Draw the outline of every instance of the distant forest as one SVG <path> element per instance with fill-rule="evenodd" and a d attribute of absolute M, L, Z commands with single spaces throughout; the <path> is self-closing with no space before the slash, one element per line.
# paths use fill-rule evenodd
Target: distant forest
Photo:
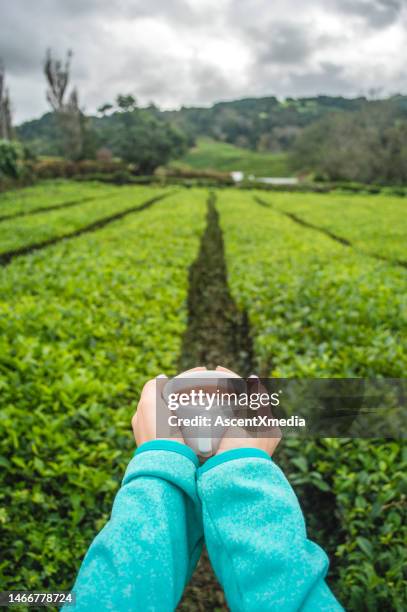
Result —
<path fill-rule="evenodd" d="M 131 99 L 129 106 L 105 104 L 100 108 L 97 115 L 87 117 L 88 157 L 102 149 L 120 157 L 123 147 L 117 135 L 123 128 L 123 112 L 134 114 L 134 121 L 145 123 L 147 118 L 154 127 L 155 138 L 159 139 L 162 131 L 163 140 L 171 138 L 180 152 L 193 144 L 200 135 L 259 152 L 289 152 L 292 172 L 312 173 L 321 180 L 351 180 L 367 182 L 407 183 L 407 96 L 398 95 L 384 100 L 368 100 L 362 97 L 352 99 L 327 96 L 279 100 L 275 97 L 253 98 L 217 103 L 209 108 L 183 108 L 172 111 L 162 111 L 153 105 L 140 110 L 131 96 L 118 96 L 122 100 Z M 63 155 L 63 144 L 59 136 L 54 113 L 48 113 L 39 119 L 26 122 L 16 128 L 17 136 L 37 155 Z"/>

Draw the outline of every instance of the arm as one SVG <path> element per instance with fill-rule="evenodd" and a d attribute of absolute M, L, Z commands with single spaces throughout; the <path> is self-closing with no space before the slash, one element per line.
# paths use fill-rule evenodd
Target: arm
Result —
<path fill-rule="evenodd" d="M 121 487 L 115 499 L 110 520 L 91 545 L 82 564 L 74 588 L 77 602 L 74 609 L 89 612 L 136 610 L 159 610 L 165 612 L 175 608 L 199 558 L 202 545 L 202 524 L 200 504 L 196 491 L 196 471 L 198 460 L 194 452 L 185 445 L 181 433 L 175 440 L 156 440 L 156 415 L 166 377 L 161 375 L 144 386 L 136 412 L 132 419 L 133 432 L 138 449 L 127 469 Z"/>
<path fill-rule="evenodd" d="M 199 558 L 202 545 L 202 532 L 199 502 L 196 496 L 195 472 L 198 461 L 194 453 L 186 446 L 178 442 L 159 440 L 143 443 L 127 468 L 122 485 L 115 499 L 110 520 L 92 543 L 81 566 L 73 591 L 76 595 L 75 610 L 144 610 L 174 610 Z"/>
<path fill-rule="evenodd" d="M 278 612 L 301 610 L 309 612 L 343 610 L 324 581 L 328 566 L 328 560 L 324 552 L 315 544 L 307 539 L 304 521 L 297 498 L 282 472 L 262 449 L 246 447 L 223 452 L 209 460 L 198 471 L 198 493 L 202 502 L 204 530 L 209 555 L 217 576 L 225 591 L 229 605 L 233 611 L 279 610 Z"/>

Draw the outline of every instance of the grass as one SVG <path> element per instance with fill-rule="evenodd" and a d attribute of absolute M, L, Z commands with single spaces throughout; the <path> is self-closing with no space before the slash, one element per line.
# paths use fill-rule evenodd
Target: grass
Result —
<path fill-rule="evenodd" d="M 173 167 L 182 168 L 188 167 L 198 170 L 213 170 L 222 172 L 241 171 L 247 174 L 252 174 L 256 176 L 289 176 L 290 173 L 287 167 L 287 156 L 283 153 L 260 153 L 238 147 L 227 143 L 219 142 L 206 138 L 197 139 L 197 145 L 189 151 L 184 157 L 171 164 Z"/>

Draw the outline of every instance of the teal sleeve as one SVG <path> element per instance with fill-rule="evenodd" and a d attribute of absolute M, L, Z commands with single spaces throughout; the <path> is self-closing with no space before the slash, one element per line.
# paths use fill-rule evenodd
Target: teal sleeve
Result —
<path fill-rule="evenodd" d="M 245 611 L 274 610 L 280 612 L 292 612 L 298 610 L 313 612 L 343 610 L 327 586 L 324 579 L 328 568 L 328 558 L 319 546 L 307 539 L 303 516 L 296 496 L 283 473 L 264 452 L 256 449 L 238 449 L 225 452 L 207 461 L 198 471 L 198 491 L 202 504 L 204 531 L 209 555 L 216 574 L 224 589 L 228 603 L 232 611 Z"/>
<path fill-rule="evenodd" d="M 65 609 L 98 612 L 109 610 L 117 612 L 156 610 L 165 611 L 174 610 L 195 567 L 201 551 L 203 536 L 200 503 L 196 493 L 196 468 L 199 462 L 192 450 L 178 442 L 158 440 L 141 445 L 127 468 L 121 487 L 115 498 L 110 520 L 93 541 L 84 559 L 73 589 L 76 596 L 76 604 Z"/>

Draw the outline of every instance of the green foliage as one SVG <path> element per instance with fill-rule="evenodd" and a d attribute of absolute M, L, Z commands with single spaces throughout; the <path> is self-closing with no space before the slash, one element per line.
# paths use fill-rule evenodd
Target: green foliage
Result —
<path fill-rule="evenodd" d="M 127 172 L 127 165 L 115 160 L 106 161 L 96 160 L 91 160 L 71 161 L 60 158 L 46 158 L 38 161 L 32 164 L 32 170 L 37 179 L 71 178 L 84 177 L 96 174 L 112 174 L 120 171 Z"/>
<path fill-rule="evenodd" d="M 114 133 L 109 141 L 102 144 L 110 144 L 114 154 L 122 158 L 125 162 L 134 164 L 140 174 L 151 174 L 158 166 L 166 164 L 171 158 L 178 157 L 186 150 L 186 140 L 183 134 L 168 123 L 156 118 L 153 114 L 148 111 L 137 110 L 125 111 L 114 114 Z"/>
<path fill-rule="evenodd" d="M 298 134 L 307 126 L 324 116 L 338 110 L 354 111 L 367 102 L 365 98 L 347 99 L 340 97 L 319 96 L 312 98 L 288 99 L 280 102 L 276 97 L 252 98 L 218 103 L 209 108 L 182 108 L 178 111 L 169 111 L 164 114 L 188 134 L 192 140 L 201 135 L 256 151 L 270 151 L 279 152 L 289 150 L 293 144 Z"/>
<path fill-rule="evenodd" d="M 224 143 L 228 143 L 244 149 L 263 153 L 270 152 L 279 153 L 290 150 L 304 129 L 324 117 L 332 118 L 335 113 L 342 112 L 350 115 L 364 107 L 377 106 L 384 111 L 387 101 L 369 102 L 364 98 L 348 99 L 341 97 L 319 96 L 314 98 L 287 99 L 281 102 L 274 97 L 254 98 L 218 103 L 209 108 L 182 108 L 176 111 L 161 111 L 152 105 L 143 110 L 151 116 L 175 127 L 186 135 L 188 145 L 192 146 L 196 140 L 201 136 Z M 24 123 L 17 128 L 17 133 L 21 139 L 30 143 L 37 154 L 55 155 L 62 154 L 62 143 L 56 128 L 54 115 L 49 113 L 40 119 Z M 90 129 L 100 145 L 111 147 L 118 119 L 111 104 L 104 104 L 99 109 L 100 117 L 90 117 Z M 138 111 L 135 99 L 130 95 L 120 95 L 117 100 L 120 113 Z M 398 96 L 390 99 L 397 114 L 403 113 L 406 97 Z M 215 166 L 217 170 L 227 169 Z"/>
<path fill-rule="evenodd" d="M 226 253 L 231 287 L 240 305 L 248 309 L 256 337 L 255 346 L 260 371 L 267 375 L 286 377 L 366 377 L 373 376 L 403 377 L 407 367 L 407 352 L 404 344 L 407 333 L 407 316 L 405 305 L 406 270 L 383 263 L 342 245 L 314 230 L 302 227 L 272 209 L 259 206 L 251 194 L 224 190 L 219 195 L 222 225 L 225 233 Z M 386 244 L 386 230 L 392 232 L 391 223 L 379 222 L 380 206 L 374 217 L 380 227 Z M 304 196 L 293 194 L 283 197 L 301 201 Z M 250 227 L 242 240 L 242 228 Z M 248 268 L 253 271 L 248 278 L 245 272 Z M 361 221 L 367 216 L 362 207 Z M 358 230 L 363 237 L 363 224 Z M 381 196 L 372 196 L 375 202 Z M 365 233 L 369 241 L 369 229 Z M 356 224 L 357 211 L 353 218 Z"/>
<path fill-rule="evenodd" d="M 186 151 L 186 137 L 180 130 L 175 128 L 167 121 L 163 120 L 156 108 L 139 109 L 133 95 L 118 95 L 116 103 L 116 110 L 107 116 L 103 115 L 106 111 L 115 109 L 112 105 L 105 104 L 100 110 L 103 116 L 99 118 L 88 119 L 89 132 L 93 137 L 92 145 L 94 150 L 96 146 L 104 148 L 123 160 L 127 164 L 131 164 L 133 171 L 139 174 L 151 174 L 160 165 L 166 164 L 170 159 L 181 156 Z"/>
<path fill-rule="evenodd" d="M 161 194 L 163 190 L 148 189 L 135 186 L 116 190 L 112 187 L 90 190 L 94 195 L 94 199 L 84 201 L 76 206 L 61 209 L 4 221 L 0 225 L 0 254 L 33 244 L 58 237 L 78 230 L 103 218 L 140 204 L 152 197 Z M 77 192 L 80 193 L 80 185 Z"/>
<path fill-rule="evenodd" d="M 28 146 L 34 156 L 64 156 L 75 161 L 86 158 L 94 158 L 99 144 L 98 134 L 95 130 L 92 120 L 80 112 L 74 115 L 53 112 L 44 114 L 40 119 L 31 120 L 16 129 L 19 139 Z"/>
<path fill-rule="evenodd" d="M 407 449 L 404 443 L 378 440 L 325 439 L 327 440 L 300 442 L 296 440 L 286 440 L 276 460 L 284 465 L 288 477 L 295 488 L 305 512 L 310 535 L 329 551 L 331 559 L 331 584 L 347 610 L 358 611 L 394 610 L 400 612 L 404 610 L 406 593 L 405 566 L 405 556 L 407 493 L 405 474 L 407 467 Z"/>
<path fill-rule="evenodd" d="M 302 227 L 278 213 L 255 203 L 252 195 L 224 190 L 218 195 L 231 290 L 236 302 L 249 313 L 259 374 L 280 377 L 403 377 L 407 368 L 407 316 L 405 294 L 407 272 L 399 267 L 382 264 L 313 230 Z M 305 511 L 310 535 L 329 551 L 331 562 L 330 583 L 347 610 L 404 610 L 406 583 L 403 575 L 404 547 L 407 536 L 405 471 L 407 466 L 406 449 L 404 443 L 356 439 L 352 440 L 328 439 L 319 441 L 286 439 L 275 459 L 281 463 L 298 494 Z M 371 209 L 366 198 L 353 196 L 352 205 L 347 207 L 341 231 L 355 232 L 367 248 L 390 250 L 394 215 L 402 223 L 401 200 L 388 201 L 380 196 L 371 196 Z M 274 194 L 270 201 L 291 210 L 298 208 L 330 225 L 330 196 L 317 196 L 325 199 L 323 205 L 312 196 Z M 332 224 L 340 223 L 339 196 L 332 204 Z M 383 246 L 373 229 L 380 228 Z M 395 241 L 394 257 L 402 244 Z"/>
<path fill-rule="evenodd" d="M 400 110 L 397 99 L 386 103 L 370 103 L 357 112 L 331 114 L 304 130 L 296 142 L 292 157 L 292 166 L 296 169 L 316 172 L 318 176 L 330 180 L 338 180 L 357 181 L 367 183 L 398 184 L 404 185 L 407 181 L 407 114 L 405 110 Z"/>
<path fill-rule="evenodd" d="M 375 197 L 364 195 L 344 195 L 340 193 L 332 193 L 328 195 L 322 194 L 317 196 L 305 194 L 295 196 L 286 194 L 275 194 L 272 198 L 266 195 L 261 196 L 263 200 L 269 202 L 276 209 L 293 213 L 298 217 L 350 241 L 357 250 L 364 253 L 380 255 L 392 260 L 407 258 L 406 250 L 407 220 L 405 199 L 395 196 L 383 195 Z"/>
<path fill-rule="evenodd" d="M 103 115 L 109 111 L 110 111 L 113 109 L 113 105 L 110 103 L 105 103 L 98 107 L 97 112 Z"/>
<path fill-rule="evenodd" d="M 36 185 L 21 189 L 9 191 L 0 194 L 0 217 L 16 214 L 27 214 L 40 207 L 57 206 L 67 202 L 80 201 L 85 198 L 101 195 L 109 193 L 108 189 L 95 182 L 85 182 L 78 184 L 74 182 L 61 179 L 59 180 L 38 182 Z"/>
<path fill-rule="evenodd" d="M 91 173 L 88 175 L 75 175 L 73 178 L 77 181 L 86 181 L 91 180 L 109 184 L 122 185 L 135 184 L 133 185 L 167 184 L 167 182 L 159 180 L 155 175 L 148 175 L 144 176 L 131 173 L 127 170 L 121 169 L 112 173 L 104 172 L 99 172 Z"/>
<path fill-rule="evenodd" d="M 0 585 L 2 589 L 62 589 L 71 587 L 80 561 L 93 538 L 109 517 L 113 499 L 134 446 L 130 422 L 141 387 L 147 379 L 162 372 L 174 373 L 186 322 L 185 304 L 188 280 L 188 267 L 196 255 L 205 218 L 204 193 L 196 191 L 176 195 L 137 215 L 131 216 L 99 231 L 20 259 L 0 271 L 0 500 L 1 546 Z"/>
<path fill-rule="evenodd" d="M 5 140 L 0 140 L 0 179 L 3 177 L 18 178 L 20 171 L 19 163 L 23 157 L 23 149 L 18 142 Z"/>
<path fill-rule="evenodd" d="M 69 589 L 81 559 L 92 538 L 108 519 L 113 499 L 133 447 L 130 420 L 139 391 L 146 379 L 161 372 L 175 373 L 187 316 L 188 267 L 196 258 L 205 220 L 206 192 L 194 188 L 178 191 L 149 209 L 97 231 L 16 260 L 0 271 L 0 517 L 1 539 L 0 585 L 2 589 Z M 287 377 L 402 377 L 407 367 L 406 270 L 374 260 L 362 251 L 404 258 L 402 235 L 404 231 L 403 199 L 382 195 L 257 194 L 278 210 L 259 206 L 254 200 L 255 193 L 227 189 L 217 192 L 231 291 L 240 308 L 248 310 L 259 374 Z M 345 439 L 307 440 L 285 439 L 276 456 L 296 490 L 305 511 L 310 536 L 326 548 L 331 558 L 330 583 L 347 610 L 403 610 L 406 596 L 403 568 L 406 534 L 406 448 L 394 441 Z M 155 196 L 160 191 L 153 187 L 118 187 L 96 183 L 56 181 L 0 195 L 0 215 L 24 212 L 28 216 L 0 224 L 2 250 L 61 234 Z M 323 234 L 300 226 L 277 211 L 290 212 L 353 241 L 354 248 L 344 247 Z M 34 209 L 87 198 L 95 198 L 62 210 L 29 216 Z"/>
<path fill-rule="evenodd" d="M 137 104 L 136 100 L 133 95 L 129 94 L 125 95 L 121 95 L 119 94 L 116 101 L 117 105 L 121 110 L 125 112 L 129 112 L 137 109 Z M 106 109 L 106 104 L 105 106 L 105 111 Z"/>
<path fill-rule="evenodd" d="M 31 120 L 24 123 L 20 126 L 16 128 L 17 135 L 23 142 L 27 143 L 32 151 L 37 155 L 44 155 L 53 156 L 64 155 L 63 144 L 60 137 L 58 122 L 55 113 L 48 112 L 38 119 Z"/>
<path fill-rule="evenodd" d="M 99 108 L 101 117 L 81 117 L 83 144 L 81 157 L 93 157 L 97 147 L 104 147 L 125 160 L 136 165 L 140 174 L 149 174 L 158 166 L 178 158 L 177 166 L 220 171 L 238 170 L 258 176 L 287 176 L 297 171 L 313 173 L 316 179 L 394 185 L 404 185 L 407 181 L 406 142 L 406 96 L 395 96 L 387 100 L 369 101 L 364 98 L 349 99 L 325 96 L 278 101 L 275 97 L 246 99 L 216 104 L 209 108 L 182 108 L 177 111 L 161 111 L 152 105 L 141 110 L 132 95 L 119 95 L 115 113 L 112 105 L 106 104 Z M 38 120 L 25 123 L 17 129 L 18 136 L 38 154 L 57 155 L 64 153 L 63 144 L 55 117 L 49 113 Z M 294 149 L 290 164 L 286 153 Z M 193 148 L 185 155 L 187 145 Z"/>
<path fill-rule="evenodd" d="M 286 155 L 283 153 L 263 153 L 255 152 L 229 144 L 214 141 L 207 138 L 199 138 L 196 143 L 195 147 L 190 150 L 186 155 L 176 162 L 172 162 L 171 166 L 180 168 L 184 167 L 201 170 L 214 170 L 221 172 L 241 171 L 247 174 L 257 176 L 289 176 L 290 172 L 287 167 L 286 160 Z"/>

